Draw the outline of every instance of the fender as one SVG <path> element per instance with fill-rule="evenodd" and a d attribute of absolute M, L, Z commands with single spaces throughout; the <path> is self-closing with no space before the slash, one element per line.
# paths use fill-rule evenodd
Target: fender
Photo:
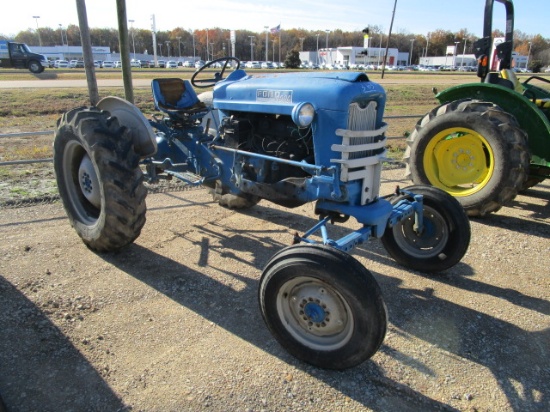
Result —
<path fill-rule="evenodd" d="M 156 136 L 148 121 L 142 113 L 136 106 L 121 98 L 113 96 L 109 96 L 104 98 L 98 102 L 97 109 L 108 111 L 113 116 L 117 117 L 120 124 L 130 129 L 136 152 L 143 158 L 154 155 L 157 151 L 157 147 Z"/>

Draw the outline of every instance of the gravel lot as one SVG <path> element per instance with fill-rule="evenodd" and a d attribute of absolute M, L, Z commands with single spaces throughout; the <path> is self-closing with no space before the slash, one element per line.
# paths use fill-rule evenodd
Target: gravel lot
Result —
<path fill-rule="evenodd" d="M 323 411 L 549 411 L 550 405 L 550 182 L 535 187 L 499 213 L 483 220 L 472 220 L 472 243 L 463 261 L 440 276 L 429 276 L 399 268 L 375 239 L 352 253 L 377 277 L 383 291 L 390 317 L 389 331 L 382 349 L 369 361 L 344 373 L 317 369 L 296 360 L 274 341 L 262 321 L 257 302 L 257 284 L 263 266 L 276 251 L 291 242 L 293 232 L 307 230 L 315 219 L 312 204 L 289 210 L 264 202 L 243 214 L 214 205 L 205 190 L 192 190 L 148 195 L 147 224 L 135 244 L 116 254 L 96 254 L 86 249 L 69 225 L 60 203 L 3 209 L 0 216 L 0 391 L 8 411 Z M 397 184 L 404 185 L 402 169 L 384 171 L 382 193 L 389 193 Z"/>

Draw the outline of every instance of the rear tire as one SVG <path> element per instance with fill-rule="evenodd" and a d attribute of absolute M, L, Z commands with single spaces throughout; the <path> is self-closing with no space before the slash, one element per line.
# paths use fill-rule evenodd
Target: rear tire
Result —
<path fill-rule="evenodd" d="M 381 240 L 388 253 L 401 265 L 411 269 L 423 272 L 440 272 L 453 266 L 460 261 L 467 251 L 470 242 L 471 232 L 469 220 L 461 205 L 456 199 L 439 189 L 429 186 L 412 186 L 405 189 L 415 194 L 423 195 L 423 214 L 424 230 L 418 234 L 414 229 L 414 215 L 402 220 L 392 227 L 386 229 Z M 394 205 L 403 199 L 409 198 L 409 195 L 396 195 L 389 200 Z"/>
<path fill-rule="evenodd" d="M 299 244 L 285 248 L 272 257 L 262 273 L 259 290 L 259 301 L 262 315 L 267 326 L 279 343 L 290 353 L 297 358 L 318 367 L 333 369 L 345 369 L 358 365 L 374 355 L 384 340 L 387 324 L 387 315 L 380 288 L 371 273 L 355 259 L 346 253 L 328 246 Z"/>
<path fill-rule="evenodd" d="M 469 100 L 459 100 L 439 106 L 421 119 L 407 141 L 408 146 L 405 156 L 407 164 L 407 175 L 415 184 L 432 185 L 439 188 L 456 197 L 470 216 L 477 216 L 481 217 L 498 210 L 513 199 L 522 188 L 529 169 L 530 157 L 525 133 L 521 130 L 514 117 L 492 103 Z"/>
<path fill-rule="evenodd" d="M 139 166 L 139 156 L 134 150 L 130 134 L 124 127 L 120 127 L 116 118 L 110 117 L 110 113 L 93 108 L 78 108 L 65 113 L 58 122 L 54 144 L 54 167 L 60 196 L 71 224 L 87 246 L 96 252 L 113 251 L 119 249 L 131 243 L 138 237 L 145 222 L 146 205 L 145 204 L 146 190 L 142 183 L 143 176 Z"/>

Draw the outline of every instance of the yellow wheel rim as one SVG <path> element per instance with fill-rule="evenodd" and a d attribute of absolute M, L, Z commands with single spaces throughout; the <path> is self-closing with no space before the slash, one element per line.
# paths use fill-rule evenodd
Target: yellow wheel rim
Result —
<path fill-rule="evenodd" d="M 442 189 L 454 196 L 459 197 L 469 196 L 481 190 L 491 179 L 494 169 L 494 155 L 491 147 L 485 138 L 473 130 L 466 128 L 449 128 L 442 131 L 430 140 L 424 155 L 423 164 L 426 175 L 432 185 Z"/>

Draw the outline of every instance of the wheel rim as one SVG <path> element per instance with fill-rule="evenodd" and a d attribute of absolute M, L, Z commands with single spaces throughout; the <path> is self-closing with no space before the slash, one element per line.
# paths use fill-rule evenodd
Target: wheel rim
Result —
<path fill-rule="evenodd" d="M 424 205 L 423 222 L 423 232 L 417 233 L 414 228 L 414 216 L 410 216 L 397 225 L 393 227 L 395 241 L 403 251 L 416 258 L 423 259 L 436 256 L 440 256 L 449 240 L 449 232 L 444 218 L 439 213 L 429 206 Z"/>
<path fill-rule="evenodd" d="M 456 197 L 469 196 L 481 190 L 490 180 L 493 174 L 495 164 L 493 151 L 490 145 L 482 135 L 468 128 L 448 128 L 438 133 L 429 143 L 426 149 L 423 161 L 426 176 L 432 185 L 442 189 Z"/>
<path fill-rule="evenodd" d="M 97 172 L 89 156 L 85 150 L 79 143 L 72 141 L 66 145 L 63 156 L 63 175 L 70 204 L 79 220 L 85 224 L 90 225 L 94 224 L 99 216 L 101 207 L 101 190 L 98 177 Z"/>
<path fill-rule="evenodd" d="M 337 349 L 344 346 L 351 338 L 354 327 L 354 319 L 350 307 L 343 297 L 333 288 L 321 280 L 310 277 L 297 277 L 286 283 L 281 287 L 277 295 L 277 310 L 284 328 L 300 343 L 312 349 L 325 351 Z"/>

